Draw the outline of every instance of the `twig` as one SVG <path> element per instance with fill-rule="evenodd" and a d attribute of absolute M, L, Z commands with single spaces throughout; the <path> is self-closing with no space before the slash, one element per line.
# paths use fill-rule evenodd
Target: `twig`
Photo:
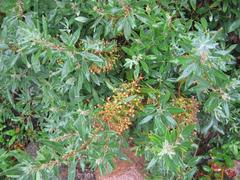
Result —
<path fill-rule="evenodd" d="M 49 169 L 53 168 L 53 167 L 61 164 L 63 162 L 61 161 L 66 161 L 70 158 L 75 156 L 80 151 L 86 149 L 89 144 L 93 141 L 100 129 L 96 129 L 93 135 L 93 136 L 80 146 L 80 148 L 76 150 L 73 150 L 65 154 L 61 157 L 61 159 L 56 160 L 52 160 L 47 163 L 41 165 L 32 169 L 34 169 L 34 171 L 39 171 L 45 169 Z"/>
<path fill-rule="evenodd" d="M 59 137 L 50 139 L 50 141 L 58 142 L 63 141 L 64 141 L 78 135 L 78 133 L 67 133 L 69 134 L 64 134 L 64 135 Z"/>
<path fill-rule="evenodd" d="M 17 3 L 19 15 L 19 17 L 23 17 L 24 11 L 24 5 L 23 0 L 18 0 Z"/>

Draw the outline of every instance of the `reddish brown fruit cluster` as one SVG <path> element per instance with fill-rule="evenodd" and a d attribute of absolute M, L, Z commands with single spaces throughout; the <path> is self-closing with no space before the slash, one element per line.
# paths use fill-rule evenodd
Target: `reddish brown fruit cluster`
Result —
<path fill-rule="evenodd" d="M 215 163 L 212 163 L 211 165 L 211 169 L 215 172 L 221 172 L 222 171 L 222 167 Z"/>
<path fill-rule="evenodd" d="M 193 97 L 189 98 L 180 97 L 176 99 L 175 100 L 173 103 L 174 106 L 178 108 L 180 108 L 184 110 L 184 112 L 176 114 L 173 115 L 174 119 L 175 119 L 180 123 L 189 124 L 193 124 L 197 122 L 197 114 L 199 111 L 199 102 L 192 96 Z"/>
<path fill-rule="evenodd" d="M 211 168 L 213 172 L 217 173 L 224 172 L 226 176 L 230 177 L 231 178 L 235 177 L 237 174 L 235 170 L 235 169 L 228 168 L 226 169 L 223 167 L 214 162 L 211 164 Z"/>
<path fill-rule="evenodd" d="M 110 51 L 95 51 L 94 54 L 99 55 L 103 55 L 101 56 L 105 57 L 106 61 L 103 67 L 99 67 L 98 65 L 94 64 L 93 63 L 90 67 L 90 72 L 93 73 L 98 74 L 102 72 L 108 72 L 112 70 L 113 70 L 114 66 L 116 63 L 119 57 L 118 52 L 118 50 L 116 46 L 115 48 L 114 48 Z"/>
<path fill-rule="evenodd" d="M 225 171 L 224 171 L 227 176 L 232 178 L 236 176 L 237 174 L 235 170 L 233 169 L 225 169 Z"/>
<path fill-rule="evenodd" d="M 17 142 L 14 143 L 11 147 L 11 149 L 18 150 L 24 150 L 25 149 L 25 145 L 24 144 L 17 141 Z"/>
<path fill-rule="evenodd" d="M 130 127 L 132 123 L 131 120 L 135 115 L 136 114 L 136 110 L 140 108 L 141 107 L 141 103 L 142 97 L 137 95 L 140 93 L 140 87 L 138 83 L 138 81 L 134 81 L 130 83 L 124 83 L 118 88 L 114 90 L 114 95 L 111 97 L 107 98 L 106 103 L 102 106 L 100 106 L 101 111 L 97 113 L 97 117 L 101 119 L 102 121 L 106 122 L 110 129 L 114 131 L 118 134 L 121 134 Z"/>

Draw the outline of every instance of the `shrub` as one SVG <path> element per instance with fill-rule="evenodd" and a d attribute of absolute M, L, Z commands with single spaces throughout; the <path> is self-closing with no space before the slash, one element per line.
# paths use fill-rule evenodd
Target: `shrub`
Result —
<path fill-rule="evenodd" d="M 85 168 L 99 169 L 102 174 L 111 172 L 114 167 L 113 158 L 126 158 L 121 149 L 128 146 L 128 138 L 133 136 L 134 142 L 133 146 L 137 153 L 145 156 L 148 175 L 156 177 L 191 179 L 206 163 L 205 159 L 210 156 L 209 151 L 226 149 L 225 138 L 231 138 L 231 147 L 239 143 L 239 93 L 240 87 L 238 63 L 239 49 L 239 10 L 239 2 L 235 0 L 229 1 L 156 1 L 111 0 L 107 1 L 78 1 L 16 0 L 12 1 L 0 0 L 0 21 L 1 25 L 0 36 L 0 133 L 1 153 L 0 176 L 27 179 L 56 179 L 61 164 L 69 165 L 68 178 L 73 180 L 78 163 L 84 172 Z M 36 142 L 39 147 L 36 158 L 23 151 L 29 142 Z M 239 152 L 228 152 L 230 159 L 237 159 Z"/>

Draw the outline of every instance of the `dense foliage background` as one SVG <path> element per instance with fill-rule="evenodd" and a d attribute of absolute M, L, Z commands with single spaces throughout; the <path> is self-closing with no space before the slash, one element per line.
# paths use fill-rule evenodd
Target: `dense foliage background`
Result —
<path fill-rule="evenodd" d="M 240 79 L 239 75 L 240 47 L 240 0 L 183 0 L 179 1 L 169 0 L 154 1 L 144 0 L 53 0 L 0 0 L 0 104 L 0 176 L 21 179 L 57 179 L 60 164 L 67 164 L 69 168 L 68 179 L 74 179 L 76 167 L 79 163 L 83 171 L 87 168 L 99 169 L 102 174 L 108 173 L 114 169 L 113 158 L 127 159 L 121 149 L 129 146 L 146 159 L 146 174 L 151 178 L 168 178 L 179 179 L 233 177 L 237 173 L 232 169 L 235 160 L 240 160 Z M 29 143 L 38 144 L 38 153 L 31 157 L 25 150 Z"/>

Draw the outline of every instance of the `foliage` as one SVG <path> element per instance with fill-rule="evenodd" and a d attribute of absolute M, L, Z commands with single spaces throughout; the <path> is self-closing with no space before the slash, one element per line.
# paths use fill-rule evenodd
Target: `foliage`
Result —
<path fill-rule="evenodd" d="M 218 152 L 224 152 L 223 159 L 228 162 L 239 158 L 239 120 L 240 84 L 238 64 L 240 31 L 239 15 L 239 4 L 238 0 L 221 1 L 199 1 L 193 0 L 169 1 L 95 0 L 81 1 L 13 0 L 15 1 L 0 0 L 0 71 L 0 133 L 1 153 L 0 176 L 22 179 L 57 179 L 61 164 L 69 165 L 68 179 L 74 179 L 78 163 L 84 172 L 85 168 L 98 169 L 104 174 L 111 172 L 114 167 L 114 158 L 127 159 L 120 149 L 128 146 L 130 136 L 134 138 L 134 150 L 146 158 L 146 170 L 149 176 L 157 177 L 190 179 L 207 164 L 204 159 L 217 156 Z M 31 157 L 25 150 L 30 141 L 39 145 L 36 157 Z"/>
<path fill-rule="evenodd" d="M 194 142 L 192 142 L 192 138 L 190 138 L 192 135 L 194 127 L 192 124 L 182 129 L 178 129 L 170 130 L 165 127 L 160 135 L 157 134 L 149 135 L 149 141 L 145 149 L 146 156 L 145 154 L 146 159 L 150 161 L 147 167 L 153 175 L 158 175 L 160 169 L 162 176 L 171 177 L 172 178 L 176 176 L 188 179 L 192 177 L 196 170 L 196 165 L 199 159 L 198 157 L 193 157 L 188 153 L 194 150 Z M 196 144 L 195 147 L 196 149 Z"/>

